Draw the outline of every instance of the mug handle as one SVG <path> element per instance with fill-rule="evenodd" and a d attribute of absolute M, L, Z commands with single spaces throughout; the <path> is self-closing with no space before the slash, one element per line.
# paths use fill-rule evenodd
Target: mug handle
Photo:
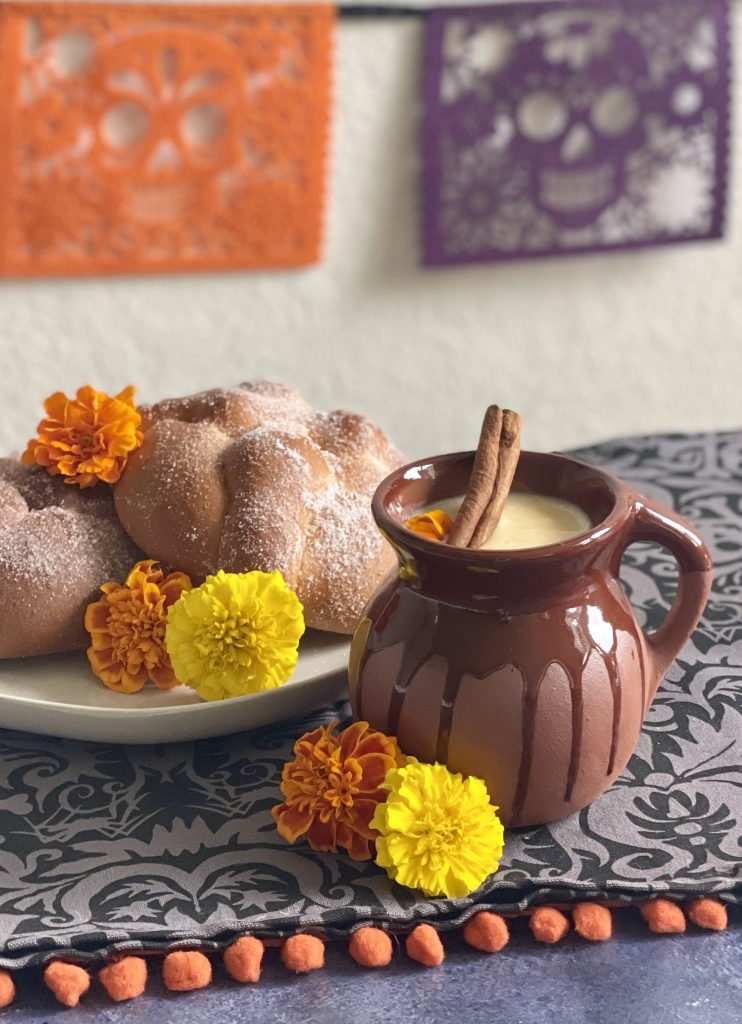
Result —
<path fill-rule="evenodd" d="M 699 622 L 707 602 L 713 579 L 713 565 L 710 553 L 703 540 L 689 523 L 670 509 L 646 498 L 635 496 L 633 512 L 619 558 L 631 543 L 646 541 L 657 543 L 669 551 L 677 561 L 679 569 L 677 594 L 663 624 L 653 633 L 645 635 L 649 660 L 649 704 L 652 701 L 662 679 Z"/>

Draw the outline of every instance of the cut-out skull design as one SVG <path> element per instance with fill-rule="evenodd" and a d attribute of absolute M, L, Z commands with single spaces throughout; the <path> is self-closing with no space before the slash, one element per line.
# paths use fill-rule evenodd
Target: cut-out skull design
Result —
<path fill-rule="evenodd" d="M 520 48 L 518 67 L 512 68 L 509 84 L 515 95 L 513 116 L 516 133 L 512 150 L 530 162 L 532 178 L 531 196 L 539 207 L 556 215 L 566 227 L 578 227 L 593 220 L 596 212 L 612 203 L 624 188 L 627 157 L 644 143 L 645 133 L 641 113 L 641 90 L 647 76 L 646 56 L 633 36 L 619 29 L 594 36 L 599 45 L 591 53 L 588 40 L 589 18 L 583 13 L 572 15 L 572 23 L 562 21 L 556 26 L 560 34 L 555 38 L 546 22 L 544 32 Z M 566 39 L 583 41 L 579 50 L 557 45 L 570 30 L 576 34 Z M 579 66 L 575 68 L 575 55 L 580 56 Z"/>
<path fill-rule="evenodd" d="M 234 122 L 243 83 L 231 49 L 216 37 L 211 38 L 185 28 L 144 32 L 135 41 L 128 37 L 101 49 L 97 62 L 100 114 L 97 124 L 99 161 L 118 188 L 124 213 L 138 221 L 163 222 L 183 216 L 197 202 L 200 209 L 217 195 L 217 176 L 238 159 L 238 127 Z"/>
<path fill-rule="evenodd" d="M 488 8 L 434 11 L 426 22 L 425 61 L 425 141 L 423 247 L 427 265 L 623 247 L 694 238 L 717 238 L 723 233 L 729 123 L 729 29 L 727 0 L 648 0 L 634 4 L 619 0 L 573 3 L 518 0 Z"/>
<path fill-rule="evenodd" d="M 32 0 L 5 6 L 0 23 L 0 51 L 3 55 L 0 95 L 4 112 L 0 167 L 0 271 L 20 275 L 115 273 L 299 266 L 318 261 L 321 252 L 334 18 L 332 7 L 318 4 L 149 4 L 112 0 L 102 3 L 54 3 Z"/>

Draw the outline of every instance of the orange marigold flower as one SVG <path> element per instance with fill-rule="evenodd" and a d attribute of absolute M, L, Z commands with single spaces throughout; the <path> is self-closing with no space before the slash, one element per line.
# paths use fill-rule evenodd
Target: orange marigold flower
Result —
<path fill-rule="evenodd" d="M 136 563 L 123 585 L 111 581 L 102 585 L 103 598 L 87 606 L 84 624 L 91 636 L 92 644 L 87 650 L 88 659 L 95 675 L 112 690 L 125 693 L 139 692 L 149 678 L 160 689 L 167 690 L 178 684 L 165 647 L 165 635 L 168 609 L 192 586 L 190 578 L 183 573 L 176 572 L 166 575 L 156 561 L 149 560 Z"/>
<path fill-rule="evenodd" d="M 412 531 L 430 540 L 439 541 L 444 540 L 452 530 L 453 520 L 449 514 L 443 510 L 435 509 L 430 511 L 415 515 L 406 521 L 405 526 Z"/>
<path fill-rule="evenodd" d="M 30 440 L 22 457 L 24 465 L 43 465 L 50 475 L 63 475 L 67 484 L 75 484 L 82 488 L 90 487 L 101 481 L 112 484 L 119 480 L 129 454 L 142 444 L 141 418 L 133 401 L 134 387 L 129 387 L 112 397 L 89 386 L 79 388 L 73 400 L 60 391 L 46 399 L 44 406 L 47 415 L 37 426 L 38 437 Z"/>
<path fill-rule="evenodd" d="M 285 802 L 271 810 L 280 834 L 291 843 L 304 836 L 313 850 L 336 852 L 338 847 L 345 848 L 354 860 L 367 860 L 372 856 L 371 845 L 379 834 L 369 826 L 378 804 L 386 799 L 387 793 L 381 787 L 389 771 L 404 764 L 405 760 L 395 739 L 372 729 L 367 722 L 354 723 L 339 735 L 334 734 L 337 721 L 299 737 L 293 749 L 297 759 L 284 765 L 281 787 Z"/>

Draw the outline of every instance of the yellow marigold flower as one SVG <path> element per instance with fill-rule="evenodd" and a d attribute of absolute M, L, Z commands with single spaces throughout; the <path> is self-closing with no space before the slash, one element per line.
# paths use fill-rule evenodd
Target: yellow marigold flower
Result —
<path fill-rule="evenodd" d="M 387 870 L 391 879 L 404 886 L 420 889 L 429 897 L 462 898 L 476 890 L 499 865 L 503 847 L 503 828 L 483 781 L 474 777 L 463 779 L 461 774 L 453 774 L 442 764 L 423 764 L 410 757 L 406 765 L 389 773 L 382 787 L 390 792 L 386 802 L 377 807 L 370 826 L 378 831 L 376 863 Z"/>
<path fill-rule="evenodd" d="M 38 436 L 29 442 L 21 460 L 26 465 L 41 465 L 52 475 L 63 475 L 67 484 L 75 484 L 82 488 L 90 487 L 101 481 L 112 484 L 119 480 L 129 454 L 142 444 L 141 418 L 133 402 L 134 388 L 129 387 L 112 397 L 89 386 L 79 388 L 75 399 L 68 398 L 63 392 L 56 392 L 45 401 L 44 406 L 47 415 L 37 426 Z"/>
<path fill-rule="evenodd" d="M 159 689 L 170 689 L 178 683 L 165 648 L 165 629 L 168 610 L 191 586 L 190 577 L 179 572 L 166 575 L 155 560 L 139 561 L 133 568 L 123 585 L 111 581 L 102 585 L 103 598 L 87 606 L 84 622 L 93 642 L 86 653 L 93 672 L 107 686 L 116 692 L 131 693 L 139 691 L 149 678 Z"/>
<path fill-rule="evenodd" d="M 291 676 L 298 658 L 298 643 L 305 629 L 302 606 L 294 592 L 288 588 L 280 572 L 227 573 L 221 570 L 215 575 L 209 576 L 202 585 L 185 594 L 169 610 L 165 644 L 178 679 L 196 690 L 204 700 L 214 700 L 254 693 L 280 686 Z"/>
<path fill-rule="evenodd" d="M 367 722 L 355 722 L 338 736 L 334 731 L 337 721 L 299 737 L 294 746 L 295 760 L 284 765 L 280 789 L 286 800 L 271 810 L 280 835 L 292 844 L 303 836 L 314 850 L 336 852 L 338 847 L 346 849 L 353 860 L 369 860 L 376 834 L 369 824 L 378 805 L 387 796 L 381 787 L 389 771 L 404 764 L 405 760 L 394 738 L 372 729 Z"/>

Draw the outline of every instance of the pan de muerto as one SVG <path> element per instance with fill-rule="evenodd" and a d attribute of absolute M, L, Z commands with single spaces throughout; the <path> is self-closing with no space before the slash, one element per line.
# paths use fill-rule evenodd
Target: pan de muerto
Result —
<path fill-rule="evenodd" d="M 199 579 L 220 569 L 234 572 L 279 570 L 302 602 L 308 627 L 339 632 L 352 632 L 368 599 L 395 563 L 392 550 L 374 526 L 369 500 L 380 480 L 405 460 L 379 429 L 362 416 L 344 412 L 316 413 L 293 389 L 258 381 L 226 390 L 214 390 L 142 408 L 144 444 L 131 455 L 115 491 L 115 504 L 122 525 L 148 556 Z"/>
<path fill-rule="evenodd" d="M 87 490 L 66 486 L 62 477 L 50 477 L 43 468 L 28 469 L 14 459 L 0 459 L 0 658 L 56 653 L 83 648 L 90 642 L 83 624 L 86 605 L 99 597 L 99 586 L 106 581 L 124 578 L 141 555 L 119 524 L 109 487 Z"/>

